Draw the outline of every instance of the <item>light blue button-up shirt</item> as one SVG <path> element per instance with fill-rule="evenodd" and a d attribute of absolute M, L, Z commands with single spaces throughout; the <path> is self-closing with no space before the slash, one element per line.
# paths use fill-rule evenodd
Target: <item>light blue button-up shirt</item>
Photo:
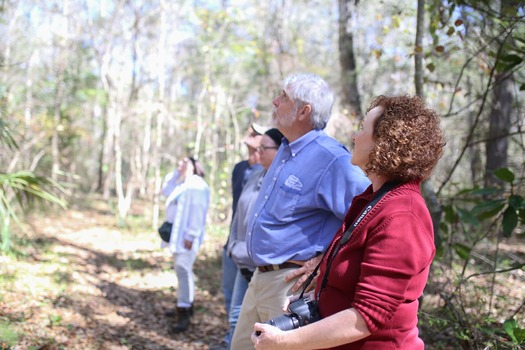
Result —
<path fill-rule="evenodd" d="M 282 263 L 288 260 L 308 260 L 324 251 L 340 226 L 354 196 L 363 192 L 371 184 L 360 168 L 351 164 L 351 155 L 346 148 L 321 130 L 313 130 L 290 144 L 284 139 L 264 179 L 256 202 L 252 210 L 246 237 L 248 253 L 257 266 Z"/>

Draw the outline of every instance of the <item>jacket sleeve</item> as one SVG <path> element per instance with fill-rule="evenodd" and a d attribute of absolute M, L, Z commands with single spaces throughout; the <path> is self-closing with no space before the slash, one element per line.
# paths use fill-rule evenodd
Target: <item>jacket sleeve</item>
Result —
<path fill-rule="evenodd" d="M 209 200 L 209 195 L 208 191 L 201 189 L 188 189 L 187 195 L 188 215 L 183 236 L 185 240 L 192 241 L 201 237 L 205 233 L 206 217 Z"/>
<path fill-rule="evenodd" d="M 161 191 L 161 192 L 165 197 L 169 197 L 170 195 L 177 186 L 177 184 L 176 183 L 180 176 L 179 172 L 176 170 L 171 173 L 167 174 L 164 179 L 163 184 Z"/>
<path fill-rule="evenodd" d="M 238 225 L 243 225 L 241 226 L 246 227 L 246 218 L 239 215 L 239 211 L 237 211 L 234 217 L 231 227 L 231 231 L 230 238 L 228 242 L 227 250 L 227 254 L 231 257 L 238 267 L 242 267 L 255 266 L 252 260 L 248 255 L 246 242 L 245 235 L 243 237 L 239 237 Z"/>
<path fill-rule="evenodd" d="M 403 308 L 410 307 L 411 302 L 414 306 L 425 285 L 429 269 L 435 251 L 430 217 L 427 224 L 420 221 L 420 213 L 405 212 L 392 215 L 381 225 L 368 235 L 366 250 L 361 265 L 360 275 L 353 306 L 360 312 L 372 333 L 386 326 L 395 314 L 399 316 Z"/>
<path fill-rule="evenodd" d="M 247 249 L 246 241 L 237 241 L 232 244 L 231 253 L 232 260 L 240 267 L 254 267 L 255 264 L 248 254 Z"/>

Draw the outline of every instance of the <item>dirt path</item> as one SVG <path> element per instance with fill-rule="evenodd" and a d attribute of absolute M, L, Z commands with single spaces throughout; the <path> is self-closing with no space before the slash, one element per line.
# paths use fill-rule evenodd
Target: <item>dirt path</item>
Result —
<path fill-rule="evenodd" d="M 226 329 L 223 301 L 220 291 L 220 239 L 206 243 L 196 264 L 197 286 L 195 312 L 189 332 L 172 337 L 167 331 L 169 320 L 164 317 L 164 310 L 174 308 L 176 281 L 171 265 L 171 259 L 167 251 L 161 250 L 155 233 L 145 227 L 118 228 L 115 224 L 115 217 L 107 210 L 103 208 L 96 210 L 71 210 L 42 218 L 37 217 L 30 220 L 26 256 L 15 263 L 2 264 L 2 275 L 12 276 L 12 280 L 3 278 L 1 287 L 5 289 L 0 299 L 0 322 L 7 322 L 16 328 L 19 337 L 14 349 L 205 349 L 221 340 Z"/>
<path fill-rule="evenodd" d="M 112 210 L 101 200 L 94 200 L 81 207 L 30 218 L 15 235 L 17 241 L 15 253 L 8 255 L 0 255 L 0 349 L 27 350 L 72 350 L 208 349 L 222 340 L 227 327 L 220 287 L 221 272 L 220 255 L 224 238 L 210 231 L 195 266 L 196 288 L 195 314 L 190 328 L 186 333 L 175 336 L 168 334 L 169 320 L 164 317 L 164 312 L 175 307 L 176 281 L 169 253 L 159 248 L 157 233 L 149 227 L 144 208 L 134 208 L 128 219 L 128 227 L 118 227 Z M 523 302 L 525 274 L 521 268 L 505 274 L 497 275 L 493 300 L 494 319 L 516 318 L 523 326 Z M 462 291 L 467 307 L 465 317 L 474 318 L 487 312 L 479 292 L 490 290 L 493 275 L 480 273 L 474 280 L 474 289 Z M 457 345 L 452 328 L 444 325 L 445 333 L 434 330 L 433 317 L 425 312 L 421 328 L 429 349 L 456 349 Z M 443 310 L 439 294 L 447 283 L 446 274 L 440 274 L 438 268 L 424 298 L 429 310 Z M 522 262 L 525 257 L 525 247 L 520 239 L 514 239 L 499 245 L 499 254 L 507 257 L 511 264 Z M 477 259 L 482 271 L 488 269 L 486 261 Z M 490 257 L 490 246 L 486 246 L 487 251 L 477 257 Z M 501 324 L 491 325 L 496 333 Z M 505 336 L 501 328 L 498 337 Z"/>

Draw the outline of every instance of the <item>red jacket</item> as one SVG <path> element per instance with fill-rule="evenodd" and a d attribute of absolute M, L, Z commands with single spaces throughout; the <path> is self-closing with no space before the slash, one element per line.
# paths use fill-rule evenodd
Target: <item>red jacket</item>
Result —
<path fill-rule="evenodd" d="M 336 348 L 341 349 L 379 350 L 386 349 L 421 350 L 425 348 L 423 342 L 418 336 L 417 322 L 418 300 L 424 290 L 435 251 L 432 220 L 420 191 L 420 182 L 409 182 L 399 186 L 385 195 L 364 218 L 355 229 L 350 239 L 339 251 L 332 263 L 326 288 L 319 295 L 319 307 L 321 316 L 326 317 L 353 306 L 362 315 L 371 333 L 367 338 Z M 318 290 L 326 272 L 327 259 L 344 232 L 353 222 L 372 198 L 373 194 L 371 186 L 362 194 L 355 197 L 342 225 L 336 234 L 321 264 L 317 286 Z"/>

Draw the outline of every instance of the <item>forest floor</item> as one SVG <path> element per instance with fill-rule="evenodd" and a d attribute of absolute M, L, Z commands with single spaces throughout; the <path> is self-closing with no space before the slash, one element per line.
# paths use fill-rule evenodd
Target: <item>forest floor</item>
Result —
<path fill-rule="evenodd" d="M 93 201 L 88 207 L 76 208 L 30 218 L 27 223 L 28 231 L 23 247 L 16 262 L 0 255 L 0 335 L 0 349 L 12 348 L 17 350 L 34 349 L 44 350 L 59 349 L 156 349 L 206 349 L 222 340 L 226 331 L 226 319 L 221 288 L 221 266 L 220 255 L 223 238 L 210 236 L 204 245 L 195 264 L 196 283 L 195 310 L 189 330 L 185 333 L 173 336 L 167 332 L 171 321 L 164 316 L 164 312 L 175 307 L 176 279 L 172 267 L 172 259 L 167 250 L 161 249 L 157 232 L 146 226 L 142 208 L 135 208 L 128 219 L 128 227 L 117 227 L 115 216 L 103 201 Z"/>
<path fill-rule="evenodd" d="M 222 340 L 227 327 L 221 288 L 221 265 L 220 256 L 226 233 L 225 229 L 209 232 L 195 264 L 196 288 L 195 312 L 189 331 L 174 336 L 167 333 L 171 321 L 164 316 L 165 311 L 174 308 L 177 282 L 172 267 L 172 259 L 168 252 L 160 248 L 158 234 L 147 225 L 151 221 L 144 213 L 148 211 L 146 206 L 132 208 L 126 226 L 119 227 L 113 209 L 102 199 L 94 199 L 71 207 L 67 211 L 53 210 L 44 215 L 34 215 L 21 225 L 21 233 L 16 234 L 15 252 L 0 257 L 0 349 L 27 350 L 91 349 L 104 350 L 145 349 L 157 350 L 178 349 L 208 349 Z M 524 295 L 523 276 L 516 280 L 516 285 L 506 285 L 518 298 L 513 303 L 520 303 L 520 296 Z M 458 343 L 449 345 L 439 349 L 458 349 Z"/>

